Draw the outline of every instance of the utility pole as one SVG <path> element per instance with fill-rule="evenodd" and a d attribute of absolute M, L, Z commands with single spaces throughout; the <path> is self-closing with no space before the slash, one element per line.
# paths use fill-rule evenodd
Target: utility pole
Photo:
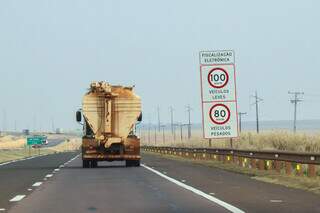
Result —
<path fill-rule="evenodd" d="M 257 91 L 255 91 L 255 95 L 253 96 L 255 99 L 255 103 L 254 103 L 256 107 L 256 130 L 258 134 L 259 132 L 259 110 L 258 103 L 262 101 L 264 99 L 259 98 L 257 94 Z"/>
<path fill-rule="evenodd" d="M 160 125 L 161 127 L 160 116 L 160 108 L 158 105 L 157 109 L 158 121 L 158 131 L 159 133 L 161 129 L 159 128 L 161 128 Z"/>
<path fill-rule="evenodd" d="M 239 130 L 241 134 L 242 128 L 242 116 L 248 114 L 245 112 L 240 112 L 238 113 L 239 117 Z"/>
<path fill-rule="evenodd" d="M 165 125 L 161 125 L 162 131 L 163 145 L 165 145 Z"/>
<path fill-rule="evenodd" d="M 150 145 L 150 134 L 151 126 L 150 115 L 147 117 L 149 117 L 148 130 L 148 145 Z"/>
<path fill-rule="evenodd" d="M 192 138 L 191 137 L 191 113 L 192 107 L 191 109 L 190 105 L 187 106 L 188 118 L 188 139 Z"/>
<path fill-rule="evenodd" d="M 305 93 L 301 92 L 290 92 L 289 90 L 288 94 L 294 95 L 294 99 L 291 99 L 290 101 L 293 105 L 294 103 L 294 115 L 293 128 L 294 134 L 296 131 L 296 126 L 297 110 L 297 106 L 298 102 L 302 102 L 304 100 L 300 99 L 299 100 L 299 95 L 303 95 Z"/>
<path fill-rule="evenodd" d="M 172 106 L 170 106 L 169 110 L 170 108 L 171 122 L 171 131 L 173 135 L 174 133 L 174 121 L 173 112 L 174 110 Z"/>
<path fill-rule="evenodd" d="M 51 119 L 52 131 L 53 133 L 55 131 L 54 118 L 52 117 Z"/>
<path fill-rule="evenodd" d="M 180 124 L 180 140 L 182 143 L 183 139 L 183 124 Z"/>
<path fill-rule="evenodd" d="M 155 125 L 154 130 L 154 143 L 156 147 L 157 141 L 157 128 Z"/>
<path fill-rule="evenodd" d="M 176 131 L 175 131 L 177 126 L 179 126 L 179 124 L 173 124 L 173 132 L 174 142 L 176 139 Z"/>

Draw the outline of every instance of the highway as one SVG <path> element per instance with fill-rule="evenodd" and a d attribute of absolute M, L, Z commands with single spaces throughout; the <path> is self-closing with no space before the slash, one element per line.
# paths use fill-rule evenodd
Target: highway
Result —
<path fill-rule="evenodd" d="M 84 170 L 81 166 L 81 158 L 78 153 L 65 153 L 40 157 L 0 166 L 1 189 L 0 202 L 0 211 L 16 213 L 43 212 L 49 213 L 58 212 L 320 212 L 320 196 L 307 192 L 254 180 L 248 176 L 187 162 L 171 160 L 148 154 L 143 154 L 142 166 L 126 168 L 123 162 L 116 162 L 110 163 L 106 162 L 100 163 L 98 168 Z"/>
<path fill-rule="evenodd" d="M 66 136 L 66 138 L 62 138 L 52 139 L 48 139 L 48 144 L 43 147 L 53 147 L 60 144 L 60 143 L 64 142 L 67 138 Z"/>

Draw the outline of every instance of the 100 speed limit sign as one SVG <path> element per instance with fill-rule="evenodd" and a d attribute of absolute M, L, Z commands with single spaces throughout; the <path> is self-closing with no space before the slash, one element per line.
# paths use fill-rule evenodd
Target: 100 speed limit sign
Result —
<path fill-rule="evenodd" d="M 218 67 L 216 67 L 211 70 L 208 75 L 208 83 L 214 88 L 222 88 L 226 86 L 229 80 L 229 76 L 226 70 L 222 68 Z"/>
<path fill-rule="evenodd" d="M 202 93 L 203 101 L 233 101 L 236 99 L 235 86 L 235 70 L 233 65 L 214 65 L 210 66 L 201 66 L 202 89 Z"/>

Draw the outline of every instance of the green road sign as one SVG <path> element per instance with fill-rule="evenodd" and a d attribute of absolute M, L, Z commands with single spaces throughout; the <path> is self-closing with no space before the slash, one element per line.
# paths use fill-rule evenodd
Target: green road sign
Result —
<path fill-rule="evenodd" d="M 46 139 L 46 137 L 44 136 L 29 136 L 31 137 L 27 137 L 27 145 L 42 145 Z"/>

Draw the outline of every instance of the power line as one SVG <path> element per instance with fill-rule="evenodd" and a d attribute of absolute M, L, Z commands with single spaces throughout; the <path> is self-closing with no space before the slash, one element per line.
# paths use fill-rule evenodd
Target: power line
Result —
<path fill-rule="evenodd" d="M 171 117 L 171 131 L 173 135 L 174 133 L 174 118 L 173 115 L 174 117 L 173 113 L 174 109 L 171 105 L 169 108 Z"/>
<path fill-rule="evenodd" d="M 164 125 L 159 126 L 162 128 L 162 137 L 163 145 L 165 145 L 165 127 L 167 126 Z"/>
<path fill-rule="evenodd" d="M 160 127 L 161 129 L 160 125 L 161 127 L 160 116 L 160 108 L 158 105 L 157 109 L 158 121 L 158 132 L 160 132 Z"/>
<path fill-rule="evenodd" d="M 259 102 L 263 101 L 264 100 L 259 97 L 258 96 L 257 91 L 255 91 L 255 95 L 251 97 L 254 97 L 255 99 L 255 103 L 254 103 L 256 107 L 256 130 L 258 134 L 259 132 Z"/>
<path fill-rule="evenodd" d="M 297 110 L 297 106 L 298 102 L 302 102 L 303 100 L 298 97 L 300 95 L 304 95 L 304 93 L 302 92 L 292 92 L 288 91 L 288 94 L 293 95 L 294 95 L 294 99 L 291 99 L 290 101 L 293 105 L 294 103 L 294 113 L 293 128 L 294 134 L 296 131 L 296 126 Z"/>

